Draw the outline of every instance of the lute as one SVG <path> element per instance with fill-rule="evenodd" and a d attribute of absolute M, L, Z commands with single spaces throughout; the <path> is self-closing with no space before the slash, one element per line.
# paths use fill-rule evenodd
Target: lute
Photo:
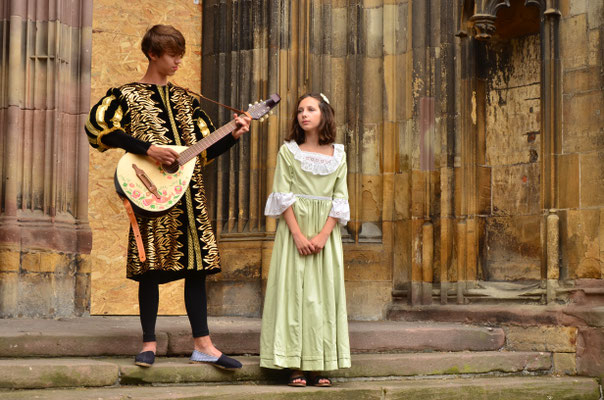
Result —
<path fill-rule="evenodd" d="M 115 186 L 118 194 L 128 199 L 134 211 L 138 215 L 149 217 L 155 217 L 167 213 L 182 197 L 186 192 L 194 172 L 196 157 L 205 150 L 236 129 L 235 119 L 231 121 L 196 143 L 190 146 L 160 145 L 158 146 L 171 148 L 180 154 L 177 159 L 172 165 L 163 165 L 153 160 L 148 156 L 125 153 L 118 162 L 114 177 Z M 272 94 L 268 99 L 250 106 L 246 113 L 254 120 L 262 120 L 265 115 L 280 102 L 280 95 Z"/>

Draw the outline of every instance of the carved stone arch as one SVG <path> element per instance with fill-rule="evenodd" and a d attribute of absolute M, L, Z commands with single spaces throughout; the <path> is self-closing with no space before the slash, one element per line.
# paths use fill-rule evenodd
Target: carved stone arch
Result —
<path fill-rule="evenodd" d="M 486 14 L 495 17 L 499 9 L 504 6 L 510 7 L 510 0 L 483 0 L 478 2 L 482 4 L 480 14 Z"/>

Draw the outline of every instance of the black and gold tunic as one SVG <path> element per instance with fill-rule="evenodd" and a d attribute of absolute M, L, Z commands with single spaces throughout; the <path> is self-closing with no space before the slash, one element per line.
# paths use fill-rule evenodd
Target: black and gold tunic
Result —
<path fill-rule="evenodd" d="M 214 128 L 209 118 L 201 109 L 198 99 L 182 88 L 171 84 L 164 86 L 141 83 L 131 83 L 110 90 L 91 110 L 85 129 L 92 147 L 104 152 L 109 147 L 107 143 L 115 144 L 118 134 L 129 141 L 117 140 L 119 147 L 143 155 L 150 144 L 189 146 L 211 133 Z M 230 134 L 197 156 L 194 174 L 186 194 L 167 214 L 154 218 L 137 217 L 147 257 L 145 262 L 140 262 L 136 243 L 131 229 L 128 246 L 127 278 L 137 280 L 152 278 L 161 283 L 183 278 L 187 273 L 199 273 L 212 274 L 220 271 L 220 258 L 216 241 L 210 222 L 206 202 L 202 169 L 210 160 L 229 149 L 236 141 Z M 141 151 L 131 144 L 132 138 L 139 139 L 145 148 Z"/>

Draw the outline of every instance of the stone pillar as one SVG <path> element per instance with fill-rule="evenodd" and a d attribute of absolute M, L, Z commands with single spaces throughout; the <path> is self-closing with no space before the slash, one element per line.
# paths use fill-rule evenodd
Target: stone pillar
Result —
<path fill-rule="evenodd" d="M 559 111 L 562 107 L 561 70 L 559 32 L 559 21 L 561 13 L 557 7 L 543 10 L 542 35 L 542 49 L 541 103 L 543 112 L 541 116 L 542 146 L 541 151 L 543 158 L 541 165 L 541 198 L 544 222 L 546 231 L 542 238 L 542 264 L 545 264 L 546 276 L 546 302 L 551 303 L 555 301 L 560 272 L 559 253 L 560 249 L 559 234 L 559 218 L 555 213 L 555 208 L 559 207 L 557 156 L 562 154 L 561 125 L 561 116 Z"/>
<path fill-rule="evenodd" d="M 91 238 L 87 214 L 87 198 L 88 146 L 83 128 L 89 105 L 92 4 L 91 0 L 60 0 L 52 2 L 40 0 L 26 2 L 4 0 L 1 4 L 0 22 L 6 35 L 1 50 L 7 69 L 2 78 L 2 100 L 0 122 L 2 144 L 0 148 L 4 162 L 0 170 L 5 187 L 0 194 L 2 212 L 0 216 L 0 316 L 72 316 L 87 312 L 89 307 L 90 270 L 84 255 L 90 252 Z"/>

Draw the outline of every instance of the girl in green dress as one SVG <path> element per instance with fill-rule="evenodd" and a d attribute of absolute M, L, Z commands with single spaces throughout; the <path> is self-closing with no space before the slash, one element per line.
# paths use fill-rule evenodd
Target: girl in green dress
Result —
<path fill-rule="evenodd" d="M 277 369 L 288 368 L 292 370 L 288 385 L 305 387 L 307 383 L 317 386 L 331 386 L 331 379 L 321 376 L 320 372 L 350 367 L 350 355 L 344 280 L 341 232 L 337 224 L 346 225 L 350 217 L 348 199 L 346 158 L 343 145 L 335 143 L 335 127 L 334 112 L 325 95 L 312 93 L 300 97 L 286 141 L 279 150 L 272 190 L 266 205 L 265 214 L 279 218 L 271 261 L 263 313 L 260 352 L 260 367 Z"/>

